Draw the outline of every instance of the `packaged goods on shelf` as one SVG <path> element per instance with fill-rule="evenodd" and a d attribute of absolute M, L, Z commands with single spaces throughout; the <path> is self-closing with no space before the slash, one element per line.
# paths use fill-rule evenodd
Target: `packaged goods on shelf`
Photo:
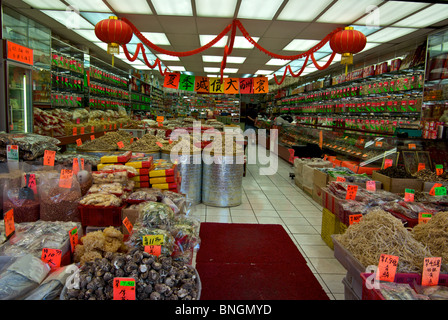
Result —
<path fill-rule="evenodd" d="M 143 158 L 136 158 L 128 160 L 128 162 L 126 162 L 126 166 L 130 166 L 137 169 L 148 168 L 152 168 L 153 166 L 153 158 L 151 157 L 145 157 Z"/>
<path fill-rule="evenodd" d="M 29 161 L 36 160 L 44 155 L 45 150 L 60 151 L 58 146 L 60 142 L 58 139 L 54 138 L 31 133 L 12 134 L 10 133 L 0 132 L 0 162 L 6 162 L 7 158 L 7 145 L 18 145 L 18 154 L 20 160 Z"/>

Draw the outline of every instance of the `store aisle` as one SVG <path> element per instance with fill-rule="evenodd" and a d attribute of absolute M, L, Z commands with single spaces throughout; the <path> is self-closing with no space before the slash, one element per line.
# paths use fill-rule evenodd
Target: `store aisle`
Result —
<path fill-rule="evenodd" d="M 346 270 L 334 257 L 333 252 L 320 237 L 322 207 L 295 185 L 294 180 L 289 177 L 290 172 L 294 172 L 292 166 L 285 161 L 279 158 L 277 173 L 269 176 L 259 174 L 260 165 L 248 165 L 246 175 L 243 179 L 243 189 L 242 204 L 236 207 L 228 208 L 217 208 L 200 204 L 195 207 L 195 214 L 203 222 L 241 223 L 281 224 L 296 244 L 303 256 L 307 261 L 309 267 L 320 283 L 331 300 L 344 300 L 344 288 L 342 281 L 346 274 Z"/>

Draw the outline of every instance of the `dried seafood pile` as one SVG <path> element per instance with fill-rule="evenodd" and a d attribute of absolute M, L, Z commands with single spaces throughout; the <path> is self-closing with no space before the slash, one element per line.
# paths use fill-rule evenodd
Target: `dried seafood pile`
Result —
<path fill-rule="evenodd" d="M 344 234 L 334 236 L 337 241 L 350 252 L 364 266 L 377 265 L 381 254 L 395 255 L 399 257 L 397 272 L 402 273 L 421 273 L 424 258 L 431 256 L 430 251 L 424 245 L 413 238 L 411 233 L 404 227 L 401 221 L 390 214 L 382 210 L 374 209 L 364 216 L 359 223 L 350 225 Z"/>
<path fill-rule="evenodd" d="M 27 161 L 31 161 L 43 156 L 46 149 L 47 150 L 58 151 L 60 147 L 56 146 L 61 142 L 58 139 L 54 138 L 31 133 L 15 134 L 0 132 L 0 162 L 5 162 L 7 158 L 7 145 L 17 145 L 19 150 L 19 159 Z"/>
<path fill-rule="evenodd" d="M 120 150 L 125 150 L 130 147 L 130 140 L 133 136 L 127 132 L 121 130 L 117 132 L 108 132 L 101 137 L 94 140 L 83 143 L 82 145 L 77 147 L 77 150 L 82 151 L 114 151 L 119 149 L 117 143 L 122 142 L 125 146 Z"/>
<path fill-rule="evenodd" d="M 442 175 L 438 175 L 434 172 L 428 169 L 423 169 L 421 170 L 416 172 L 412 175 L 416 178 L 427 182 L 446 181 L 447 181 L 446 176 Z"/>

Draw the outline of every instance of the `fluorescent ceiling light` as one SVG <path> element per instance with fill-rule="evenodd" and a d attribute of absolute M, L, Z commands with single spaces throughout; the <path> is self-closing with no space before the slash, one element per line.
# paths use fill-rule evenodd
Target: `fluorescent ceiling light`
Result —
<path fill-rule="evenodd" d="M 80 11 L 99 12 L 112 12 L 106 4 L 101 0 L 66 0 L 66 2 L 70 4 L 73 7 Z"/>
<path fill-rule="evenodd" d="M 179 57 L 175 56 L 171 56 L 166 54 L 157 54 L 157 56 L 160 60 L 171 61 L 180 61 Z"/>
<path fill-rule="evenodd" d="M 142 14 L 152 14 L 152 12 L 146 0 L 134 0 L 130 1 L 114 0 L 107 0 L 107 1 L 113 8 L 116 12 L 120 13 L 137 14 L 135 13 Z"/>
<path fill-rule="evenodd" d="M 241 49 L 252 49 L 254 46 L 243 36 L 235 36 L 233 49 L 234 48 Z M 199 35 L 201 47 L 208 43 L 212 41 L 217 36 L 213 35 Z M 211 47 L 220 48 L 224 48 L 226 44 L 227 46 L 228 36 L 225 36 L 222 38 L 215 44 Z M 260 37 L 252 37 L 255 42 L 258 42 L 259 38 Z"/>
<path fill-rule="evenodd" d="M 368 12 L 368 9 L 378 5 L 383 1 L 381 0 L 344 0 L 335 2 L 324 14 L 317 19 L 317 22 L 328 23 L 334 23 L 349 24 L 355 21 Z"/>
<path fill-rule="evenodd" d="M 259 70 L 255 72 L 255 74 L 260 75 L 268 75 L 273 73 L 275 71 L 269 70 Z"/>
<path fill-rule="evenodd" d="M 186 71 L 185 67 L 183 66 L 167 66 L 169 70 L 170 69 L 172 71 Z"/>
<path fill-rule="evenodd" d="M 266 64 L 267 65 L 282 66 L 288 63 L 288 60 L 278 59 L 273 58 L 269 60 Z"/>
<path fill-rule="evenodd" d="M 242 78 L 247 78 L 252 77 L 252 74 L 246 74 L 242 75 Z"/>
<path fill-rule="evenodd" d="M 218 67 L 204 67 L 204 72 L 220 72 L 220 68 Z"/>
<path fill-rule="evenodd" d="M 123 61 L 131 65 L 145 65 L 145 63 L 141 60 L 137 59 L 134 61 L 127 60 L 127 58 L 123 59 L 120 59 Z"/>
<path fill-rule="evenodd" d="M 374 10 L 366 16 L 356 21 L 356 24 L 363 25 L 367 28 L 374 29 L 375 26 L 386 26 L 391 24 L 419 10 L 428 5 L 428 3 L 411 2 L 401 1 L 391 1 L 384 4 L 378 8 Z"/>
<path fill-rule="evenodd" d="M 223 72 L 226 73 L 237 73 L 239 69 L 235 68 L 224 68 Z"/>
<path fill-rule="evenodd" d="M 70 29 L 94 29 L 94 25 L 93 25 L 74 11 L 61 11 L 43 10 L 40 11 L 44 13 L 65 26 Z M 97 40 L 97 38 L 94 39 Z"/>
<path fill-rule="evenodd" d="M 446 19 L 448 18 L 448 4 L 434 4 L 428 8 L 416 13 L 409 17 L 394 24 L 393 26 L 407 27 L 411 27 L 424 28 L 431 25 Z"/>
<path fill-rule="evenodd" d="M 283 49 L 283 50 L 288 51 L 306 51 L 314 46 L 320 42 L 319 40 L 312 40 L 298 39 L 294 39 L 284 48 Z"/>
<path fill-rule="evenodd" d="M 190 75 L 195 75 L 193 74 L 195 73 L 186 71 L 184 72 L 183 73 L 183 74 Z"/>
<path fill-rule="evenodd" d="M 379 26 L 368 26 L 354 25 L 349 26 L 355 28 L 353 29 L 359 31 L 365 35 L 366 36 L 370 35 L 371 34 L 383 28 Z"/>
<path fill-rule="evenodd" d="M 300 21 L 309 22 L 314 20 L 320 12 L 321 13 L 333 0 L 315 0 L 311 1 L 295 0 L 289 0 L 285 7 L 282 10 L 277 19 L 279 20 Z"/>
<path fill-rule="evenodd" d="M 81 12 L 80 14 L 91 23 L 94 25 L 95 25 L 102 20 L 109 19 L 109 17 L 112 15 L 109 13 L 104 13 L 86 12 Z"/>
<path fill-rule="evenodd" d="M 203 62 L 221 62 L 223 58 L 222 56 L 218 56 L 204 55 L 202 58 Z M 246 59 L 246 57 L 238 57 L 228 56 L 227 59 L 227 63 L 240 64 L 244 63 L 244 62 Z"/>
<path fill-rule="evenodd" d="M 207 75 L 207 77 L 212 78 L 216 78 L 219 76 L 217 75 Z"/>
<path fill-rule="evenodd" d="M 133 66 L 133 68 L 140 70 L 152 70 L 151 68 L 145 65 L 140 66 L 136 65 L 138 66 Z"/>
<path fill-rule="evenodd" d="M 94 42 L 99 40 L 96 36 L 94 30 L 89 30 L 77 29 L 72 30 L 77 33 L 81 36 L 89 41 Z M 106 51 L 107 49 L 107 44 L 105 43 L 102 44 L 106 45 Z M 94 44 L 98 45 L 97 43 Z"/>
<path fill-rule="evenodd" d="M 193 15 L 191 3 L 191 0 L 151 0 L 158 15 L 164 15 L 187 16 L 191 16 Z"/>
<path fill-rule="evenodd" d="M 329 56 L 326 56 L 322 58 L 317 61 L 318 63 L 321 62 L 327 62 L 329 59 L 331 55 L 327 55 Z M 339 62 L 341 60 L 341 56 L 340 54 L 336 54 L 333 59 L 333 61 Z"/>
<path fill-rule="evenodd" d="M 141 34 L 154 44 L 159 45 L 170 45 L 170 43 L 165 33 L 151 32 L 141 32 Z"/>
<path fill-rule="evenodd" d="M 268 1 L 264 0 L 242 0 L 240 6 L 238 13 L 238 18 L 254 19 L 271 20 L 275 15 L 283 0 L 272 0 Z"/>
<path fill-rule="evenodd" d="M 371 49 L 382 44 L 383 43 L 380 43 L 368 42 L 363 50 L 364 51 L 359 52 L 361 53 L 363 52 Z"/>
<path fill-rule="evenodd" d="M 404 28 L 388 27 L 383 29 L 368 36 L 367 37 L 367 43 L 372 42 L 385 43 L 393 40 L 413 32 L 417 30 L 418 29 L 408 28 Z"/>
<path fill-rule="evenodd" d="M 218 0 L 196 0 L 196 11 L 198 16 L 207 17 L 216 17 L 231 18 L 234 16 L 237 0 L 224 0 L 226 1 Z"/>
<path fill-rule="evenodd" d="M 65 4 L 58 0 L 23 0 L 24 2 L 28 4 L 34 8 L 40 9 L 59 10 L 66 10 L 67 6 Z"/>

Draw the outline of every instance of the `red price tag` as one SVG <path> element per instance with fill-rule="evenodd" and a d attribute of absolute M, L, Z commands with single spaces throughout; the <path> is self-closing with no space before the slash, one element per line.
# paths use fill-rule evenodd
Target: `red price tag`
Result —
<path fill-rule="evenodd" d="M 361 214 L 353 214 L 355 215 L 350 215 L 349 218 L 349 224 L 351 225 L 355 223 L 359 223 L 362 218 L 363 215 Z"/>
<path fill-rule="evenodd" d="M 70 189 L 72 184 L 72 180 L 73 174 L 72 170 L 64 169 L 62 169 L 60 175 L 59 183 L 59 187 L 63 188 L 67 188 Z"/>
<path fill-rule="evenodd" d="M 136 298 L 136 290 L 135 279 L 133 278 L 114 278 L 113 283 L 113 300 L 135 300 Z"/>
<path fill-rule="evenodd" d="M 81 146 L 82 144 L 82 139 L 80 138 L 76 140 L 76 142 L 77 146 Z"/>
<path fill-rule="evenodd" d="M 349 200 L 355 200 L 358 188 L 358 186 L 356 185 L 348 185 L 347 188 L 347 192 L 346 199 Z"/>
<path fill-rule="evenodd" d="M 92 142 L 95 138 L 95 135 L 91 135 L 90 137 Z"/>
<path fill-rule="evenodd" d="M 57 151 L 45 150 L 44 154 L 43 163 L 44 166 L 54 166 L 55 156 Z"/>
<path fill-rule="evenodd" d="M 424 170 L 425 168 L 425 163 L 419 163 L 418 166 L 418 171 Z"/>
<path fill-rule="evenodd" d="M 112 124 L 109 125 L 109 130 L 112 130 Z"/>
<path fill-rule="evenodd" d="M 41 260 L 49 265 L 51 269 L 55 269 L 60 267 L 61 263 L 62 255 L 62 251 L 58 249 L 47 248 L 43 248 L 42 251 Z"/>
<path fill-rule="evenodd" d="M 432 214 L 431 213 L 421 212 L 418 215 L 418 224 L 423 223 L 423 224 L 428 222 L 432 217 Z"/>
<path fill-rule="evenodd" d="M 77 134 L 77 128 L 75 127 L 73 127 L 73 136 L 76 136 Z"/>
<path fill-rule="evenodd" d="M 71 248 L 71 251 L 74 252 L 75 248 L 78 243 L 78 230 L 76 226 L 69 231 L 69 236 Z"/>
<path fill-rule="evenodd" d="M 294 149 L 288 149 L 289 155 L 290 153 L 289 161 L 290 163 L 294 162 Z"/>
<path fill-rule="evenodd" d="M 4 218 L 5 234 L 7 238 L 15 232 L 14 218 L 13 209 L 11 209 L 5 213 L 3 220 Z"/>
<path fill-rule="evenodd" d="M 161 148 L 163 147 L 162 143 L 158 142 L 155 143 Z"/>
<path fill-rule="evenodd" d="M 382 147 L 383 143 L 382 141 L 376 141 L 375 146 L 378 147 Z"/>
<path fill-rule="evenodd" d="M 431 189 L 430 190 L 429 194 L 433 196 L 435 196 L 435 188 L 438 188 L 444 186 L 440 183 L 435 183 Z"/>
<path fill-rule="evenodd" d="M 124 147 L 124 143 L 122 141 L 118 141 L 120 142 L 117 142 L 118 148 L 121 149 Z"/>
<path fill-rule="evenodd" d="M 408 144 L 409 149 L 416 149 L 416 144 Z"/>
<path fill-rule="evenodd" d="M 412 189 L 405 189 L 405 195 L 404 200 L 407 202 L 412 202 L 414 201 L 414 197 L 415 191 Z"/>
<path fill-rule="evenodd" d="M 144 251 L 152 255 L 156 256 L 160 256 L 161 252 L 161 245 L 147 245 L 149 246 L 144 246 Z"/>
<path fill-rule="evenodd" d="M 374 180 L 370 180 L 366 182 L 366 189 L 370 191 L 376 191 L 376 182 Z"/>
<path fill-rule="evenodd" d="M 33 190 L 34 194 L 37 194 L 37 185 L 36 178 L 35 174 L 25 174 L 25 182 L 27 186 Z"/>
<path fill-rule="evenodd" d="M 441 257 L 431 257 L 429 258 L 425 258 L 424 260 L 422 274 L 422 286 L 431 286 L 438 285 L 441 265 Z"/>
<path fill-rule="evenodd" d="M 384 169 L 385 169 L 392 166 L 393 164 L 393 160 L 391 159 L 385 159 L 384 162 Z"/>
<path fill-rule="evenodd" d="M 73 174 L 75 174 L 76 175 L 79 171 L 79 163 L 78 158 L 73 158 L 73 164 L 72 168 Z"/>
<path fill-rule="evenodd" d="M 130 232 L 131 234 L 133 227 L 133 226 L 131 222 L 129 220 L 127 216 L 123 221 L 123 223 L 125 226 L 129 234 Z"/>
<path fill-rule="evenodd" d="M 381 281 L 393 282 L 395 278 L 396 271 L 398 263 L 399 257 L 390 255 L 382 254 L 381 254 L 378 265 L 378 274 L 375 276 Z"/>
<path fill-rule="evenodd" d="M 94 126 L 91 126 L 91 133 L 94 133 L 95 131 Z"/>
<path fill-rule="evenodd" d="M 336 179 L 336 181 L 340 182 L 344 182 L 347 180 L 343 177 L 338 176 Z"/>

